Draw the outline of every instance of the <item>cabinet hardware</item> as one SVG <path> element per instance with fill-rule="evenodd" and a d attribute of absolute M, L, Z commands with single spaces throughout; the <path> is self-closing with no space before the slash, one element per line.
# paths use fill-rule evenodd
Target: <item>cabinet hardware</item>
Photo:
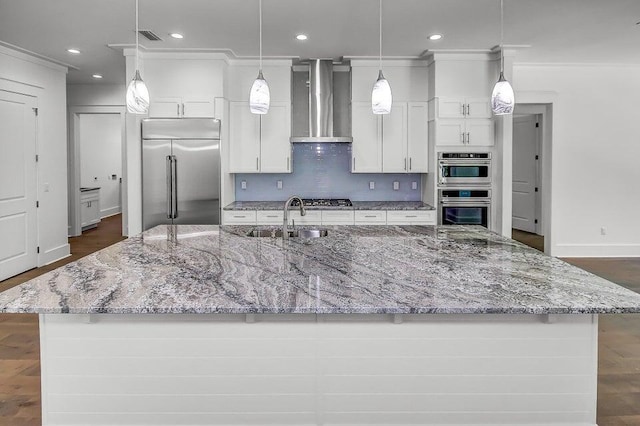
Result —
<path fill-rule="evenodd" d="M 463 131 L 461 134 L 461 143 L 464 144 L 466 143 L 465 134 Z"/>
<path fill-rule="evenodd" d="M 463 117 L 466 113 L 465 104 L 461 104 L 462 113 Z"/>
<path fill-rule="evenodd" d="M 470 104 L 467 104 L 466 109 L 466 115 L 469 116 L 470 114 Z"/>
<path fill-rule="evenodd" d="M 185 112 L 185 105 L 183 102 L 182 107 L 182 115 L 184 118 Z"/>
<path fill-rule="evenodd" d="M 37 249 L 37 253 L 40 253 L 40 248 L 38 245 Z"/>
<path fill-rule="evenodd" d="M 39 201 L 36 201 L 36 207 L 39 208 Z"/>
<path fill-rule="evenodd" d="M 375 218 L 378 216 L 372 215 L 366 215 L 363 217 L 368 218 Z"/>
<path fill-rule="evenodd" d="M 467 144 L 470 144 L 470 134 L 471 133 L 467 132 Z"/>
<path fill-rule="evenodd" d="M 33 112 L 34 112 L 35 116 L 38 116 L 38 108 L 32 108 Z"/>
<path fill-rule="evenodd" d="M 353 165 L 352 169 L 354 170 L 356 169 L 355 164 L 355 160 L 356 162 L 355 157 L 353 157 Z"/>
<path fill-rule="evenodd" d="M 411 172 L 412 168 L 412 159 L 410 156 L 409 161 L 409 169 Z"/>
<path fill-rule="evenodd" d="M 405 218 L 416 218 L 419 216 L 411 215 L 406 215 Z"/>
<path fill-rule="evenodd" d="M 256 157 L 256 169 L 258 172 L 259 168 L 259 157 Z"/>
<path fill-rule="evenodd" d="M 407 160 L 405 157 L 404 162 L 404 169 L 406 172 L 407 168 Z"/>
<path fill-rule="evenodd" d="M 287 157 L 287 171 L 291 170 L 290 169 L 290 157 Z"/>
<path fill-rule="evenodd" d="M 243 215 L 235 215 L 232 217 L 237 218 L 244 218 L 247 216 Z"/>
<path fill-rule="evenodd" d="M 180 116 L 180 104 L 175 105 L 177 106 L 177 116 Z"/>
<path fill-rule="evenodd" d="M 267 218 L 276 218 L 279 216 L 275 215 L 266 215 Z"/>

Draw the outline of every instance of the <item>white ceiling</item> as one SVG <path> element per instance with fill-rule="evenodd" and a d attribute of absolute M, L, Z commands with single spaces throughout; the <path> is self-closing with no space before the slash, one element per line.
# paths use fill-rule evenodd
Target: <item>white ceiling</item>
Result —
<path fill-rule="evenodd" d="M 120 50 L 109 48 L 108 44 L 128 44 L 135 41 L 134 0 L 0 0 L 0 40 L 78 68 L 69 72 L 68 81 L 72 83 L 97 83 L 90 75 L 98 72 L 104 75 L 103 83 L 124 83 L 124 59 Z M 640 64 L 640 0 L 505 0 L 505 45 L 532 45 L 518 54 L 517 62 L 535 62 Z M 263 0 L 264 16 L 264 55 L 302 57 L 376 56 L 378 52 L 378 0 Z M 417 57 L 426 49 L 489 49 L 499 43 L 499 0 L 383 0 L 383 56 Z M 252 57 L 258 54 L 258 0 L 140 0 L 140 29 L 151 29 L 164 40 L 159 42 L 141 41 L 149 49 L 231 49 L 238 57 Z M 436 32 L 444 33 L 444 38 L 437 42 L 428 41 L 426 36 Z M 299 42 L 293 37 L 301 31 L 309 35 L 309 41 Z M 184 33 L 184 40 L 173 40 L 167 33 L 176 31 Z M 83 54 L 74 56 L 65 52 L 70 46 L 80 49 Z"/>

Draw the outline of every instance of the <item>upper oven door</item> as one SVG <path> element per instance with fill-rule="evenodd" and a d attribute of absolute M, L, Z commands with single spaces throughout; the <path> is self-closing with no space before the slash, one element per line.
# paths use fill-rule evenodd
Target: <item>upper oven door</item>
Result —
<path fill-rule="evenodd" d="M 491 183 L 491 165 L 490 161 L 475 160 L 471 161 L 467 160 L 439 160 L 439 172 L 438 183 L 441 185 L 487 185 Z"/>

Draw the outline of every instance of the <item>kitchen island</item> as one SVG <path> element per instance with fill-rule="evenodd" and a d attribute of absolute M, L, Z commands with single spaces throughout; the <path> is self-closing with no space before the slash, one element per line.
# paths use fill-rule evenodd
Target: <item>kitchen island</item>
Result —
<path fill-rule="evenodd" d="M 43 425 L 81 425 L 340 424 L 595 425 L 598 314 L 640 312 L 640 295 L 479 227 L 361 226 L 328 227 L 328 237 L 303 240 L 247 237 L 253 227 L 159 226 L 0 294 L 0 312 L 39 312 L 41 329 Z"/>

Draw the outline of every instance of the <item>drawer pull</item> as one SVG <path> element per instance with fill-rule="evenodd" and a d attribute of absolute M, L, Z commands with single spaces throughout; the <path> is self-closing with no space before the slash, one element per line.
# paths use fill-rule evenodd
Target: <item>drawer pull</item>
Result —
<path fill-rule="evenodd" d="M 266 215 L 267 218 L 276 218 L 279 216 L 275 215 Z"/>
<path fill-rule="evenodd" d="M 379 216 L 373 215 L 366 215 L 363 217 L 368 218 L 376 218 Z"/>
<path fill-rule="evenodd" d="M 244 218 L 247 216 L 241 215 L 235 215 L 232 217 L 237 218 Z"/>
<path fill-rule="evenodd" d="M 404 217 L 409 218 L 416 218 L 419 216 L 413 215 L 407 215 Z"/>

